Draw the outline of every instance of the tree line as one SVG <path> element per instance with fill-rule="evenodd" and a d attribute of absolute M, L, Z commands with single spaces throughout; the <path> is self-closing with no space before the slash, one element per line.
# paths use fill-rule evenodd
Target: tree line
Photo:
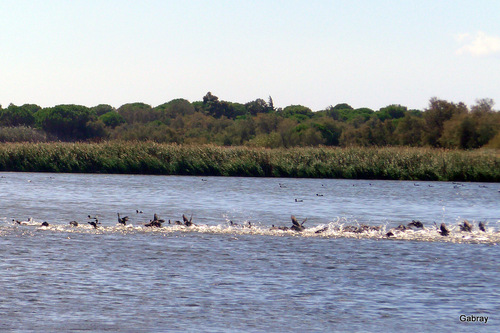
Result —
<path fill-rule="evenodd" d="M 129 103 L 116 108 L 105 104 L 89 107 L 78 105 L 59 105 L 45 108 L 32 104 L 18 106 L 11 104 L 6 108 L 0 107 L 0 142 L 47 142 L 51 141 L 80 142 L 95 142 L 112 140 L 188 144 L 212 144 L 224 146 L 245 146 L 271 148 L 305 146 L 403 146 L 472 149 L 483 147 L 500 148 L 500 112 L 493 109 L 495 103 L 490 99 L 479 99 L 472 107 L 431 97 L 428 107 L 423 110 L 411 110 L 401 105 L 389 105 L 376 111 L 368 108 L 355 109 L 348 104 L 343 103 L 313 112 L 310 108 L 300 105 L 291 105 L 284 108 L 276 108 L 270 96 L 267 101 L 260 98 L 244 104 L 224 101 L 209 92 L 200 101 L 190 102 L 184 99 L 176 99 L 155 107 L 142 103 Z"/>

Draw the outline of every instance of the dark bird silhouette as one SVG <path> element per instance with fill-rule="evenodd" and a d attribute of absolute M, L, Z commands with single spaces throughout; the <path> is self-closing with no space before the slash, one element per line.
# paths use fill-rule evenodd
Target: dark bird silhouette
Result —
<path fill-rule="evenodd" d="M 306 229 L 303 225 L 307 220 L 307 218 L 301 223 L 298 222 L 294 215 L 291 215 L 292 225 L 293 226 L 289 229 L 299 232 L 301 232 Z"/>
<path fill-rule="evenodd" d="M 471 232 L 472 230 L 472 225 L 466 220 L 464 220 L 463 224 L 460 225 L 460 230 L 464 232 Z"/>
<path fill-rule="evenodd" d="M 147 227 L 156 227 L 161 228 L 162 226 L 162 225 L 159 221 L 155 220 L 150 220 L 150 222 L 144 225 Z"/>
<path fill-rule="evenodd" d="M 96 229 L 99 227 L 97 226 L 101 223 L 94 221 L 89 221 L 88 224 L 89 224 L 95 228 Z"/>
<path fill-rule="evenodd" d="M 304 202 L 302 201 L 304 200 L 300 199 L 295 198 L 295 202 Z"/>
<path fill-rule="evenodd" d="M 166 221 L 162 219 L 159 219 L 157 214 L 155 212 L 154 217 L 154 219 L 147 224 L 144 225 L 147 227 L 162 227 L 162 224 Z"/>
<path fill-rule="evenodd" d="M 405 231 L 409 228 L 405 226 L 401 224 L 402 225 L 400 225 L 394 229 L 401 231 Z"/>
<path fill-rule="evenodd" d="M 144 212 L 141 210 L 136 210 L 137 215 L 138 214 L 142 214 Z"/>
<path fill-rule="evenodd" d="M 483 222 L 479 222 L 478 228 L 479 226 L 480 231 L 485 232 L 486 232 L 485 226 Z"/>
<path fill-rule="evenodd" d="M 347 232 L 360 233 L 371 231 L 380 231 L 382 227 L 378 226 L 371 226 L 363 224 L 358 227 L 358 226 L 351 225 L 345 226 L 343 227 L 343 231 Z M 394 229 L 403 231 L 407 229 L 406 228 L 403 224 Z"/>
<path fill-rule="evenodd" d="M 449 229 L 446 227 L 445 223 L 441 223 L 440 228 L 440 232 L 442 236 L 448 236 L 450 232 L 449 233 Z"/>
<path fill-rule="evenodd" d="M 93 219 L 96 221 L 89 221 L 88 224 L 89 224 L 95 228 L 96 229 L 99 227 L 97 226 L 101 223 L 98 221 L 98 217 L 96 216 L 92 218 L 89 214 L 88 217 L 89 219 Z"/>
<path fill-rule="evenodd" d="M 71 221 L 70 220 L 69 225 L 76 227 L 78 226 L 78 222 L 76 221 Z"/>
<path fill-rule="evenodd" d="M 124 225 L 124 227 L 129 219 L 129 218 L 130 217 L 126 216 L 122 218 L 121 218 L 119 213 L 117 213 L 118 219 L 118 223 Z"/>
<path fill-rule="evenodd" d="M 182 218 L 183 216 L 184 225 L 188 227 L 192 226 L 193 225 L 195 224 L 193 223 L 192 222 L 192 216 L 193 218 L 192 214 L 189 220 L 188 220 L 186 216 L 183 214 Z"/>
<path fill-rule="evenodd" d="M 274 223 L 270 229 L 271 230 L 280 230 L 285 231 L 289 230 L 289 228 L 285 226 L 274 226 Z"/>
<path fill-rule="evenodd" d="M 327 226 L 323 227 L 323 228 L 316 231 L 314 232 L 317 234 L 322 233 L 328 230 L 328 226 Z"/>
<path fill-rule="evenodd" d="M 414 227 L 418 229 L 423 229 L 423 223 L 417 220 L 413 220 L 412 222 L 408 223 L 407 227 L 412 228 L 410 227 Z"/>
<path fill-rule="evenodd" d="M 50 226 L 49 225 L 49 223 L 45 221 L 41 224 L 41 226 L 46 227 Z"/>

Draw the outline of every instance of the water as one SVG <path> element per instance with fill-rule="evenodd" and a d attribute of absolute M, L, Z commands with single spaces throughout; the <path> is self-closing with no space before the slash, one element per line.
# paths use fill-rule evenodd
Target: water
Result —
<path fill-rule="evenodd" d="M 497 331 L 500 327 L 499 269 L 500 213 L 500 184 L 375 181 L 99 175 L 0 173 L 0 330 L 185 331 L 227 332 L 238 331 L 375 331 Z M 155 229 L 143 227 L 155 214 L 166 220 L 182 220 L 182 213 L 192 217 L 197 227 L 189 228 L 165 224 L 165 228 Z M 388 230 L 412 220 L 422 220 L 426 229 L 397 233 L 392 239 L 385 236 Z M 306 220 L 304 232 L 270 230 L 270 226 L 291 226 L 290 214 Z M 378 231 L 356 233 L 344 231 L 345 226 L 361 224 L 383 227 Z M 487 324 L 460 322 L 460 315 L 488 316 Z M 450 237 L 442 237 L 433 223 L 445 222 L 451 230 Z M 461 232 L 458 226 L 466 218 L 476 227 L 472 233 Z M 87 215 L 97 216 L 102 224 L 97 230 L 87 224 Z M 130 217 L 128 227 L 117 226 L 117 212 Z M 476 230 L 478 221 L 486 222 L 487 233 Z M 80 222 L 77 228 L 67 225 L 72 219 Z M 50 222 L 50 227 L 40 227 L 42 221 Z M 323 233 L 314 232 L 327 227 Z M 230 226 L 230 220 L 239 225 Z"/>

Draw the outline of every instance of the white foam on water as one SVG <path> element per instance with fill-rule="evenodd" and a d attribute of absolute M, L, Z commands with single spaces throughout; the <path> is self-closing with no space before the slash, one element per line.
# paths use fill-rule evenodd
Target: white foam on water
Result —
<path fill-rule="evenodd" d="M 408 229 L 403 231 L 393 228 L 389 228 L 385 225 L 371 226 L 349 223 L 344 220 L 338 219 L 327 224 L 321 224 L 307 228 L 302 233 L 290 229 L 284 230 L 271 226 L 245 223 L 241 225 L 231 225 L 227 223 L 215 225 L 194 225 L 190 227 L 182 225 L 165 225 L 160 228 L 129 224 L 125 226 L 121 225 L 105 226 L 99 225 L 98 229 L 87 223 L 80 223 L 77 227 L 66 224 L 49 224 L 49 226 L 42 226 L 40 221 L 31 219 L 24 221 L 15 221 L 7 222 L 7 228 L 13 228 L 20 229 L 27 234 L 32 234 L 29 230 L 51 231 L 56 232 L 73 233 L 110 234 L 116 233 L 125 234 L 147 233 L 156 234 L 192 233 L 238 235 L 251 235 L 281 237 L 328 238 L 372 239 L 390 241 L 398 240 L 404 241 L 468 243 L 495 244 L 500 243 L 500 231 L 495 231 L 494 228 L 488 227 L 485 232 L 480 231 L 475 223 L 472 232 L 462 232 L 458 223 L 447 225 L 450 232 L 448 236 L 442 236 L 436 225 L 432 225 L 421 229 Z M 0 227 L 0 236 L 7 234 L 6 227 Z M 388 235 L 389 230 L 393 235 Z"/>

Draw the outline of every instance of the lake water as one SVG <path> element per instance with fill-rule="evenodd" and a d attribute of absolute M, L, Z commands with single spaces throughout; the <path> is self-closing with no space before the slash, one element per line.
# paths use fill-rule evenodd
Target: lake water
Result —
<path fill-rule="evenodd" d="M 500 184 L 307 179 L 198 177 L 21 173 L 0 173 L 0 330 L 30 331 L 79 330 L 102 331 L 183 331 L 227 332 L 396 331 L 498 331 L 500 327 Z M 145 228 L 155 213 L 167 221 L 182 220 L 183 213 L 197 225 L 191 228 L 165 223 L 163 228 Z M 395 233 L 394 238 L 385 236 L 389 230 L 413 220 L 420 220 L 426 228 Z M 291 214 L 301 221 L 307 218 L 304 232 L 271 230 L 272 226 L 291 226 Z M 348 226 L 381 226 L 379 230 L 360 233 L 350 232 Z M 474 225 L 472 233 L 461 232 L 459 226 L 466 219 Z M 444 222 L 450 230 L 450 236 L 441 236 L 435 226 Z M 130 218 L 126 227 L 117 225 L 117 212 Z M 96 230 L 86 222 L 96 214 L 102 225 Z M 476 322 L 462 322 L 460 315 L 473 316 Z M 486 233 L 478 230 L 478 222 L 486 223 Z M 68 221 L 79 221 L 79 227 L 71 227 Z M 487 323 L 477 322 L 478 317 L 488 317 Z M 49 222 L 48 228 L 40 226 L 43 221 Z"/>

